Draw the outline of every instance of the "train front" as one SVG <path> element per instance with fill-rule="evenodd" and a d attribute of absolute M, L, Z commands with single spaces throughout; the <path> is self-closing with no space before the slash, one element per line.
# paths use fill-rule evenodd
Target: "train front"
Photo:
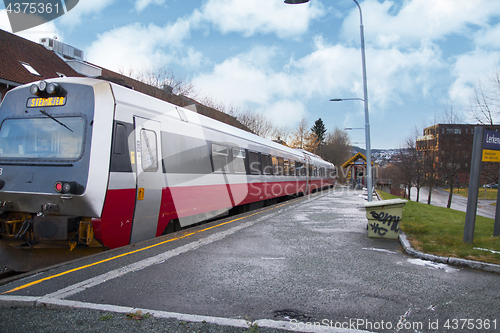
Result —
<path fill-rule="evenodd" d="M 106 192 L 114 101 L 107 82 L 88 79 L 65 78 L 38 82 L 16 88 L 7 93 L 0 107 L 0 263 L 16 271 L 28 271 L 105 249 L 93 237 L 92 219 L 100 216 Z M 94 147 L 91 142 L 99 142 Z"/>

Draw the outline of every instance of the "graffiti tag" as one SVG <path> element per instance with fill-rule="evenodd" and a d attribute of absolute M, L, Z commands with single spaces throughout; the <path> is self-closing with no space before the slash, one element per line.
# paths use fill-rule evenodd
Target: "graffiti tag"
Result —
<path fill-rule="evenodd" d="M 382 212 L 378 213 L 375 211 L 371 211 L 370 213 L 375 220 L 379 221 L 382 225 L 378 223 L 371 223 L 370 225 L 374 233 L 378 233 L 380 236 L 384 236 L 389 230 L 391 230 L 397 233 L 400 230 L 399 225 L 401 218 L 400 216 L 394 216 L 387 213 Z"/>

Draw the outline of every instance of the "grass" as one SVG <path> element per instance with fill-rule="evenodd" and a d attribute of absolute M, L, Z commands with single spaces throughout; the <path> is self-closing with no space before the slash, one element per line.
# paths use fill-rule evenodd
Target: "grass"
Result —
<path fill-rule="evenodd" d="M 406 233 L 411 244 L 414 248 L 423 252 L 448 257 L 455 257 L 493 263 L 500 264 L 500 253 L 494 253 L 476 249 L 477 248 L 487 249 L 500 252 L 500 237 L 493 237 L 494 220 L 480 216 L 476 217 L 474 240 L 473 244 L 464 244 L 463 237 L 465 221 L 465 212 L 458 211 L 430 205 L 408 201 L 403 210 L 403 216 L 399 227 Z M 397 197 L 384 192 L 378 191 L 383 199 L 392 199 Z"/>
<path fill-rule="evenodd" d="M 479 187 L 478 198 L 481 199 L 496 200 L 498 191 L 499 190 L 495 189 L 481 187 L 480 189 Z M 466 197 L 468 197 L 468 188 L 461 188 L 459 189 L 454 189 L 453 194 L 457 194 Z M 449 191 L 449 188 L 444 190 Z"/>

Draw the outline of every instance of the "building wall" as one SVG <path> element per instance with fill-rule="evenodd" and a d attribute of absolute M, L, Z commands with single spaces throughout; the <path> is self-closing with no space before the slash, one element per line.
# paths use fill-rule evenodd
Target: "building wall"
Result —
<path fill-rule="evenodd" d="M 481 125 L 463 124 L 437 124 L 423 129 L 423 135 L 417 138 L 416 147 L 417 151 L 421 152 L 422 159 L 430 159 L 434 161 L 434 167 L 438 174 L 437 178 L 443 180 L 443 169 L 450 168 L 455 166 L 461 170 L 457 180 L 461 183 L 468 182 L 469 169 L 472 153 L 472 149 L 475 127 Z M 500 132 L 500 125 L 486 125 L 484 129 Z"/>

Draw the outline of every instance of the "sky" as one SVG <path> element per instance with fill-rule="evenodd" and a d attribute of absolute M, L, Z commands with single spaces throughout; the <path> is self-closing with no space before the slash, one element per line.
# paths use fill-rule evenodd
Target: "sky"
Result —
<path fill-rule="evenodd" d="M 84 51 L 86 61 L 122 73 L 139 73 L 151 70 L 167 70 L 193 83 L 199 100 L 206 98 L 243 110 L 249 109 L 264 114 L 277 127 L 295 128 L 303 118 L 311 125 L 321 117 L 329 132 L 339 129 L 356 128 L 348 132 L 352 143 L 361 147 L 365 146 L 365 113 L 363 100 L 329 102 L 335 98 L 363 98 L 363 83 L 360 40 L 360 18 L 358 8 L 352 0 L 311 0 L 307 4 L 289 5 L 279 0 L 80 0 L 76 7 L 64 15 L 47 23 L 16 34 L 36 42 L 42 37 L 52 37 Z M 366 53 L 368 101 L 371 149 L 387 149 L 403 147 L 408 139 L 423 134 L 423 128 L 441 122 L 450 109 L 466 123 L 477 123 L 471 112 L 475 91 L 480 86 L 488 93 L 492 77 L 500 72 L 500 0 L 358 0 L 362 10 Z M 12 31 L 3 5 L 0 9 L 0 29 Z"/>

